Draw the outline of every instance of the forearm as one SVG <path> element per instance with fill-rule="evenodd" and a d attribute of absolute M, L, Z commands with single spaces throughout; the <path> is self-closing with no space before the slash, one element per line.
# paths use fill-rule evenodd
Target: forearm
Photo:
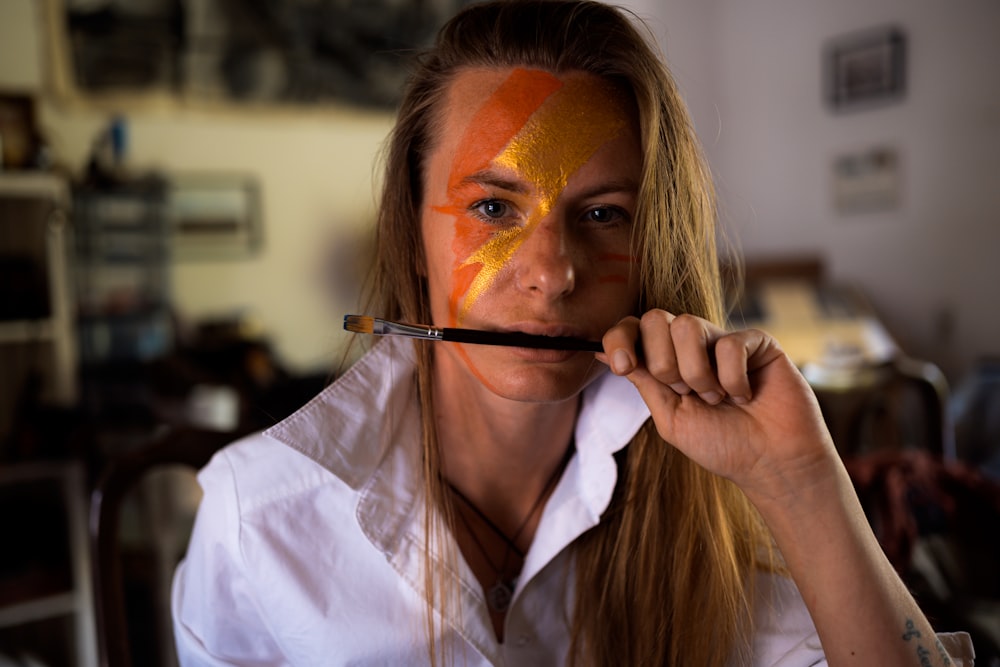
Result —
<path fill-rule="evenodd" d="M 846 471 L 837 459 L 822 462 L 823 473 L 815 475 L 815 483 L 772 494 L 759 494 L 751 498 L 767 523 L 811 614 L 831 666 L 870 664 L 875 657 L 880 665 L 900 665 L 939 666 L 952 664 L 929 623 L 885 556 L 869 526 Z"/>
<path fill-rule="evenodd" d="M 759 509 L 811 614 L 830 665 L 940 666 L 953 663 L 938 643 L 933 630 L 878 545 L 829 434 L 810 386 L 770 335 L 756 330 L 728 332 L 695 317 L 653 310 L 638 318 L 625 318 L 604 336 L 605 353 L 599 360 L 615 360 L 614 373 L 627 376 L 641 394 L 661 436 L 701 466 L 736 483 Z"/>

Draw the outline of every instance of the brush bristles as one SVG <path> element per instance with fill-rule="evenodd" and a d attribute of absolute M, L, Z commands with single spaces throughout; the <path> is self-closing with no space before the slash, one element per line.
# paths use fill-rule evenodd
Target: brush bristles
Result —
<path fill-rule="evenodd" d="M 351 332 L 366 334 L 372 334 L 374 330 L 374 318 L 369 316 L 349 315 L 345 315 L 344 320 L 344 329 Z"/>

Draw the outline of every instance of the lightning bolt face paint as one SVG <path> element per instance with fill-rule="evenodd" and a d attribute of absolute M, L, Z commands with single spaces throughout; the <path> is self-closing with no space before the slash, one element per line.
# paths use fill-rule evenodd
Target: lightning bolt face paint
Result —
<path fill-rule="evenodd" d="M 478 173 L 491 167 L 516 174 L 536 189 L 538 201 L 521 226 L 497 230 L 484 239 L 473 233 L 459 234 L 455 245 L 456 261 L 456 289 L 452 294 L 453 324 L 461 325 L 468 311 L 497 278 L 521 245 L 550 211 L 570 178 L 598 148 L 622 130 L 626 120 L 618 107 L 600 103 L 612 94 L 610 88 L 603 90 L 600 80 L 576 77 L 565 82 L 546 72 L 518 69 L 513 72 L 479 110 L 467 130 L 462 151 L 456 158 L 449 184 L 452 191 L 463 189 L 463 175 Z M 454 203 L 438 209 L 462 215 L 461 206 Z"/>
<path fill-rule="evenodd" d="M 438 141 L 425 162 L 425 191 L 422 227 L 432 312 L 436 324 L 510 329 L 573 328 L 577 335 L 598 336 L 619 318 L 630 313 L 637 299 L 635 259 L 629 236 L 641 169 L 641 157 L 630 97 L 598 77 L 577 72 L 560 75 L 529 69 L 468 70 L 456 76 L 439 125 Z M 484 370 L 484 361 L 513 353 L 453 346 L 440 353 L 457 356 L 485 386 L 493 388 L 495 374 Z M 562 282 L 551 301 L 528 298 L 521 276 L 533 272 L 536 281 Z M 544 353 L 535 351 L 532 360 L 548 360 Z M 593 309 L 594 298 L 602 307 Z"/>

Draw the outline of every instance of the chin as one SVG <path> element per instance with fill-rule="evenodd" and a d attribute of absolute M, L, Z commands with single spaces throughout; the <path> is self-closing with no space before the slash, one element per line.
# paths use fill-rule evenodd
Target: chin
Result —
<path fill-rule="evenodd" d="M 526 362 L 522 360 L 499 365 L 481 364 L 474 371 L 492 392 L 506 399 L 524 402 L 560 402 L 574 398 L 606 369 L 605 365 L 595 360 L 592 353 L 576 353 L 570 358 L 554 362 L 548 361 Z"/>

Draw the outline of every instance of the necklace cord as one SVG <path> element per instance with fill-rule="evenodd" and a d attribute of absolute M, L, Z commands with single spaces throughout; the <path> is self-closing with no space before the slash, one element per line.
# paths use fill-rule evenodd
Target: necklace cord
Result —
<path fill-rule="evenodd" d="M 449 481 L 444 479 L 449 489 L 483 521 L 490 530 L 503 539 L 506 546 L 501 567 L 496 566 L 475 530 L 472 527 L 466 514 L 457 507 L 455 510 L 474 543 L 487 563 L 497 576 L 497 582 L 485 591 L 487 606 L 495 613 L 505 613 L 509 607 L 525 555 L 517 545 L 517 541 L 566 467 L 575 449 L 575 441 L 571 439 L 563 458 L 549 478 L 527 514 L 512 537 L 508 537 L 489 517 Z M 513 577 L 505 576 L 512 550 L 522 561 Z"/>
<path fill-rule="evenodd" d="M 498 536 L 504 541 L 508 549 L 512 550 L 520 557 L 524 557 L 523 553 L 514 542 L 520 534 L 527 522 L 526 519 L 519 531 L 513 537 L 509 537 L 483 512 L 474 504 L 460 491 L 448 481 L 448 485 L 452 493 L 457 497 L 467 506 Z M 466 526 L 471 532 L 471 527 L 460 510 L 458 513 Z M 529 519 L 537 507 L 533 506 L 527 518 Z"/>
<path fill-rule="evenodd" d="M 491 567 L 501 576 L 512 550 L 522 560 L 525 556 L 524 552 L 517 546 L 516 541 L 521 535 L 564 470 L 575 450 L 575 444 L 572 439 L 563 458 L 554 470 L 513 536 L 509 537 L 477 506 L 450 481 L 445 480 L 451 492 L 473 511 L 491 530 L 505 542 L 506 546 L 503 563 L 500 568 L 496 567 L 488 556 L 485 549 L 462 512 L 458 512 L 460 518 Z"/>

